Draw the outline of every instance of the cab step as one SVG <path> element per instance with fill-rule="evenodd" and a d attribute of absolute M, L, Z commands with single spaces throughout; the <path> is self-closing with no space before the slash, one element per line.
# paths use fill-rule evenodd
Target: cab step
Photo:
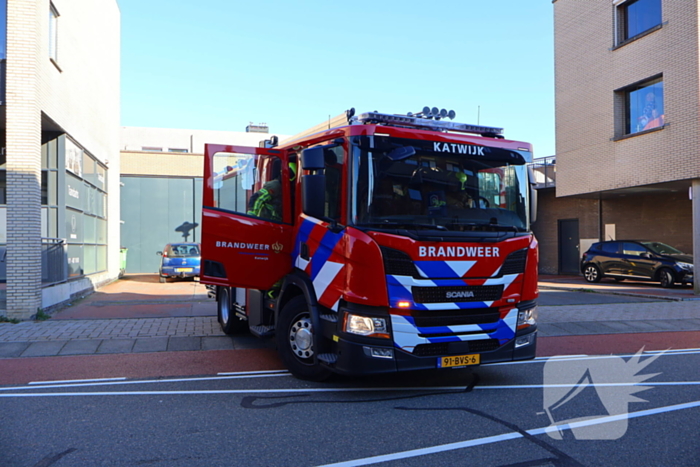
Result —
<path fill-rule="evenodd" d="M 262 338 L 272 337 L 274 335 L 275 327 L 270 325 L 260 325 L 256 326 L 249 326 L 249 329 L 252 334 L 257 337 Z"/>
<path fill-rule="evenodd" d="M 317 356 L 318 360 L 326 364 L 330 365 L 335 364 L 338 358 L 338 354 L 332 353 L 322 353 Z"/>

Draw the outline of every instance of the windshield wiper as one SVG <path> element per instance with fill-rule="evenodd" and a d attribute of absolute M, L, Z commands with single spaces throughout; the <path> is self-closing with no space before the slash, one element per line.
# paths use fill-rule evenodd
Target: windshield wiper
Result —
<path fill-rule="evenodd" d="M 518 232 L 522 230 L 515 226 L 511 225 L 502 224 L 494 223 L 472 223 L 454 222 L 453 225 L 456 226 L 472 227 L 495 228 L 501 230 Z"/>
<path fill-rule="evenodd" d="M 374 227 L 397 228 L 402 228 L 410 230 L 413 227 L 419 227 L 428 229 L 432 229 L 444 231 L 449 230 L 445 226 L 437 224 L 414 223 L 385 221 L 383 222 L 371 222 L 356 224 L 356 226 L 361 227 Z"/>

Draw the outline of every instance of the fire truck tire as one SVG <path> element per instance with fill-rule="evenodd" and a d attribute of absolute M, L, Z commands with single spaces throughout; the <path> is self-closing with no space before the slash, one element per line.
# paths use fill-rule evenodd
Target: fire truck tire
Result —
<path fill-rule="evenodd" d="M 244 331 L 247 323 L 243 320 L 236 316 L 235 312 L 232 305 L 232 289 L 228 287 L 219 287 L 217 293 L 217 310 L 218 320 L 224 333 L 228 335 L 236 334 Z"/>
<path fill-rule="evenodd" d="M 314 331 L 311 320 L 311 315 L 304 296 L 297 296 L 289 301 L 280 312 L 276 329 L 275 336 L 277 347 L 280 357 L 285 365 L 296 378 L 314 381 L 322 381 L 328 378 L 331 374 L 329 370 L 314 362 Z"/>

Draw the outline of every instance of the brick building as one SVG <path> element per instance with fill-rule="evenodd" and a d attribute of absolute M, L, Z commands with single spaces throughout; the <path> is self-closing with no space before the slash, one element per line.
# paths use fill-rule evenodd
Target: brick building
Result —
<path fill-rule="evenodd" d="M 698 48 L 698 2 L 662 0 L 554 0 L 556 148 L 556 189 L 540 190 L 539 218 L 534 227 L 541 246 L 541 273 L 577 273 L 580 256 L 592 242 L 602 239 L 640 238 L 661 241 L 688 252 L 693 251 L 693 230 L 700 231 L 700 221 L 693 222 L 693 203 L 688 195 L 691 187 L 700 177 L 700 78 Z"/>
<path fill-rule="evenodd" d="M 120 16 L 116 0 L 0 0 L 0 142 L 3 149 L 0 164 L 0 244 L 2 248 L 2 275 L 6 282 L 0 313 L 12 318 L 24 319 L 117 276 L 119 269 L 119 198 L 118 194 L 119 156 Z"/>

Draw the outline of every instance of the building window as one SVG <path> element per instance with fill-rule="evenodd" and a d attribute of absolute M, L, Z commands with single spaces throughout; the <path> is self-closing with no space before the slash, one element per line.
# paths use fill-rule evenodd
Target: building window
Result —
<path fill-rule="evenodd" d="M 189 152 L 188 149 L 176 148 L 168 148 L 168 152 L 175 153 L 187 153 Z"/>
<path fill-rule="evenodd" d="M 142 146 L 142 151 L 149 152 L 163 152 L 163 148 L 161 147 L 154 147 L 144 146 L 143 148 Z"/>
<path fill-rule="evenodd" d="M 51 2 L 50 6 L 49 19 L 49 58 L 55 62 L 58 60 L 57 55 L 58 24 L 58 19 L 59 15 L 54 5 Z"/>
<path fill-rule="evenodd" d="M 653 129 L 658 128 L 663 126 L 665 117 L 664 110 L 664 91 L 662 78 L 658 77 L 629 87 L 622 91 L 624 96 L 626 117 L 625 134 L 632 134 Z"/>
<path fill-rule="evenodd" d="M 0 60 L 6 60 L 6 51 L 7 29 L 7 1 L 3 1 L 5 2 L 0 2 Z"/>
<path fill-rule="evenodd" d="M 663 80 L 661 74 L 651 78 L 643 80 L 615 91 L 616 138 L 623 138 L 629 135 L 661 128 L 665 125 L 664 93 Z"/>
<path fill-rule="evenodd" d="M 620 43 L 630 40 L 662 24 L 661 5 L 661 0 L 631 0 L 620 4 L 617 8 L 618 34 L 619 42 Z"/>

